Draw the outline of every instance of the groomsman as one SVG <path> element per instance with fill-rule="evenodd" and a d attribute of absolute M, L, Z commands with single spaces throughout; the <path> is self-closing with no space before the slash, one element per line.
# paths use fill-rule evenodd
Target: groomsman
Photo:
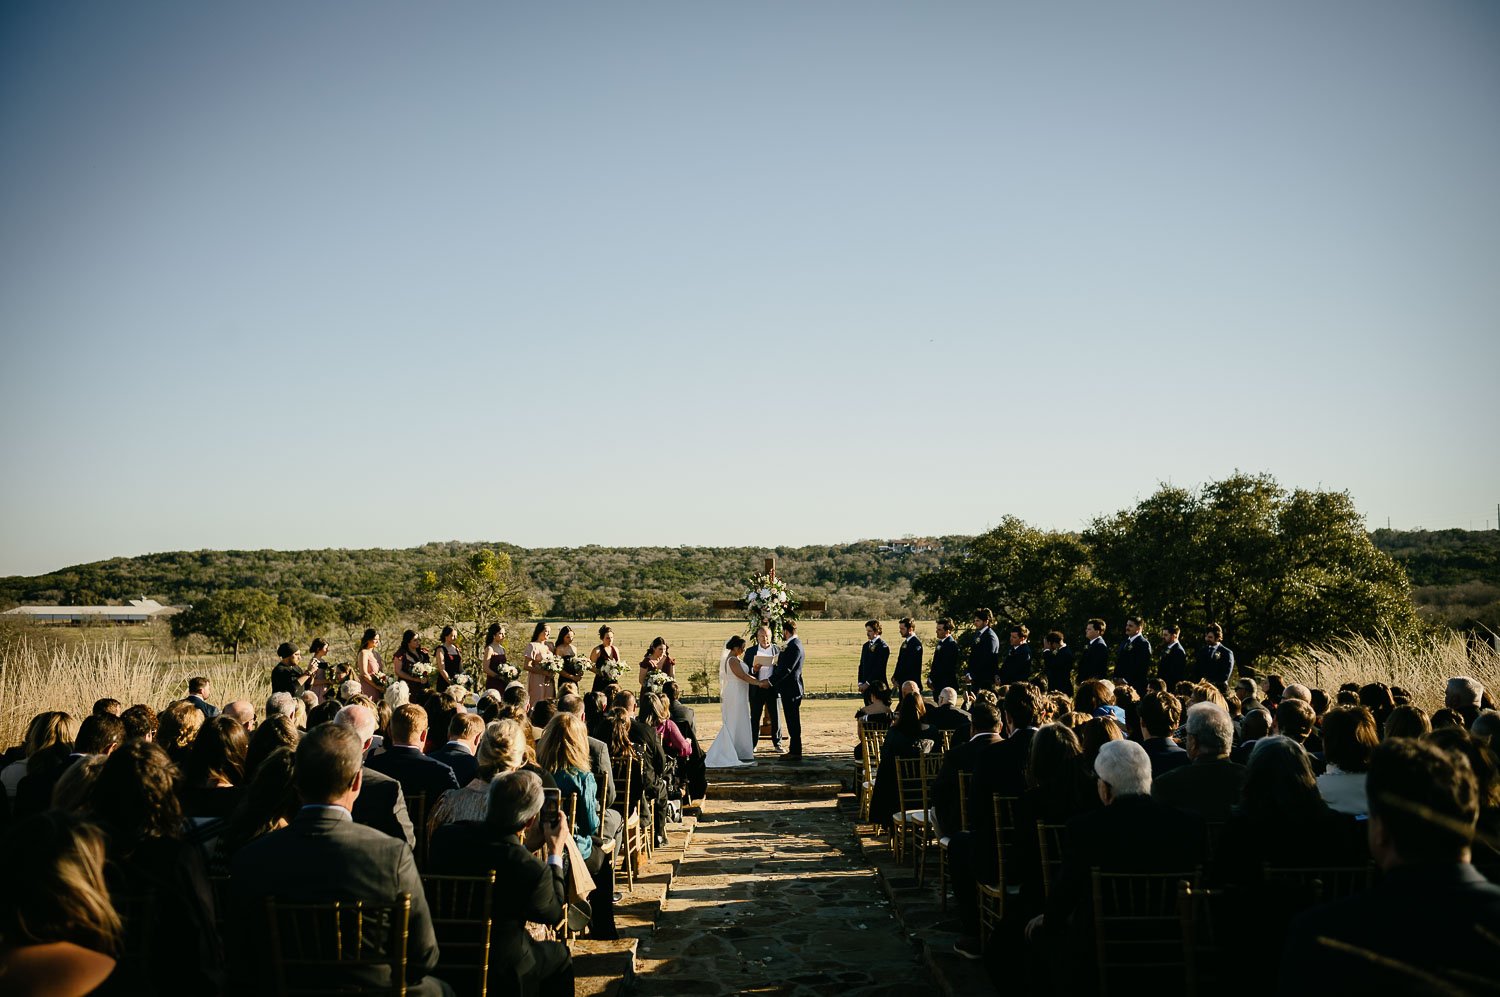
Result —
<path fill-rule="evenodd" d="M 1185 651 L 1179 641 L 1180 627 L 1174 623 L 1163 626 L 1161 637 L 1165 643 L 1158 667 L 1158 677 L 1165 682 L 1169 693 L 1173 692 L 1177 683 L 1185 680 L 1187 672 L 1187 660 Z"/>
<path fill-rule="evenodd" d="M 906 681 L 916 682 L 920 688 L 921 678 L 923 649 L 921 640 L 915 633 L 914 621 L 909 617 L 903 617 L 897 622 L 902 639 L 899 647 L 895 669 L 892 678 L 892 685 L 898 688 Z"/>
<path fill-rule="evenodd" d="M 860 691 L 864 694 L 865 705 L 869 705 L 871 698 L 868 685 L 875 680 L 886 682 L 888 664 L 890 649 L 882 637 L 882 624 L 877 620 L 871 620 L 866 623 L 867 640 L 862 648 L 857 677 Z"/>
<path fill-rule="evenodd" d="M 1077 678 L 1080 683 L 1089 680 L 1106 678 L 1109 673 L 1109 651 L 1104 639 L 1106 624 L 1102 619 L 1094 618 L 1087 621 L 1085 629 L 1086 644 L 1082 655 Z"/>
<path fill-rule="evenodd" d="M 1031 674 L 1031 648 L 1029 642 L 1029 630 L 1023 623 L 1011 627 L 1008 633 L 1009 648 L 1000 671 L 1000 683 L 1006 685 L 1027 680 Z"/>
<path fill-rule="evenodd" d="M 951 619 L 944 617 L 936 622 L 937 645 L 934 652 L 929 679 L 929 684 L 935 696 L 944 688 L 960 689 L 958 674 L 960 654 L 958 644 L 952 635 L 953 627 Z"/>
<path fill-rule="evenodd" d="M 999 671 L 1000 645 L 998 636 L 993 629 L 994 616 L 988 608 L 981 608 L 975 611 L 973 621 L 976 634 L 969 658 L 968 675 L 974 689 L 988 689 L 993 687 Z"/>
<path fill-rule="evenodd" d="M 1043 667 L 1049 690 L 1061 692 L 1071 695 L 1074 689 L 1073 668 L 1075 653 L 1072 648 L 1066 645 L 1064 633 L 1055 630 L 1050 632 L 1043 638 L 1044 646 L 1042 651 Z"/>
<path fill-rule="evenodd" d="M 1208 681 L 1223 690 L 1227 690 L 1228 680 L 1234 668 L 1234 656 L 1232 651 L 1222 644 L 1223 631 L 1221 625 L 1215 622 L 1208 625 L 1205 630 L 1205 646 L 1197 651 L 1193 677 L 1194 681 Z"/>
<path fill-rule="evenodd" d="M 1117 651 L 1115 678 L 1127 680 L 1138 693 L 1144 693 L 1150 670 L 1152 650 L 1148 640 L 1142 633 L 1142 621 L 1138 616 L 1126 617 L 1125 626 L 1125 638 Z"/>

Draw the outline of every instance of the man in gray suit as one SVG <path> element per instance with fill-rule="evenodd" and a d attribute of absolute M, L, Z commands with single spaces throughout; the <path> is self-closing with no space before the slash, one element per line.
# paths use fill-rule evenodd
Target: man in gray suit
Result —
<path fill-rule="evenodd" d="M 409 848 L 415 848 L 415 834 L 401 785 L 396 779 L 366 767 L 362 791 L 352 807 L 353 818 L 355 822 L 375 829 L 405 842 Z M 372 747 L 376 726 L 376 717 L 372 710 L 362 705 L 352 704 L 342 708 L 334 719 L 334 723 L 353 731 L 362 743 L 361 759 Z"/>
<path fill-rule="evenodd" d="M 335 901 L 395 902 L 402 893 L 410 896 L 407 960 L 408 993 L 423 995 L 452 994 L 446 983 L 427 975 L 438 963 L 439 953 L 429 908 L 410 848 L 394 838 L 354 822 L 351 812 L 367 774 L 362 765 L 363 746 L 357 734 L 344 724 L 324 724 L 307 733 L 296 749 L 295 783 L 304 803 L 289 826 L 272 832 L 244 846 L 233 859 L 231 881 L 234 908 L 247 922 L 241 928 L 253 930 L 262 897 L 273 896 L 292 903 L 323 903 Z M 343 969 L 333 978 L 299 978 L 292 985 L 317 989 L 353 984 L 368 988 L 393 986 L 387 969 L 368 966 Z"/>

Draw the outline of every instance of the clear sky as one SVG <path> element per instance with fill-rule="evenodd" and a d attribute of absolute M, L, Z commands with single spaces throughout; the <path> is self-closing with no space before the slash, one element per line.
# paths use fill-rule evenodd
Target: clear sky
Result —
<path fill-rule="evenodd" d="M 1172 483 L 1195 485 L 1241 469 L 1272 472 L 1284 485 L 1348 489 L 1374 526 L 1483 528 L 1500 500 L 1496 405 L 1500 334 L 1500 3 L 1433 0 L 1086 2 L 199 3 L 18 0 L 0 6 L 0 523 L 0 574 L 38 572 L 101 557 L 186 548 L 405 546 L 438 539 L 502 539 L 526 545 L 808 543 L 983 530 L 1008 513 L 1045 527 L 1075 528 Z"/>

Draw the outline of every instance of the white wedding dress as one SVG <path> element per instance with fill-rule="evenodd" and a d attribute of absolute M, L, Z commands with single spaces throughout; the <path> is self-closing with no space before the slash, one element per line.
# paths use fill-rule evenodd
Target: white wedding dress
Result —
<path fill-rule="evenodd" d="M 725 768 L 754 764 L 754 745 L 749 708 L 749 685 L 734 674 L 731 669 L 745 667 L 726 650 L 721 658 L 719 673 L 722 725 L 707 754 L 705 764 L 707 768 Z"/>

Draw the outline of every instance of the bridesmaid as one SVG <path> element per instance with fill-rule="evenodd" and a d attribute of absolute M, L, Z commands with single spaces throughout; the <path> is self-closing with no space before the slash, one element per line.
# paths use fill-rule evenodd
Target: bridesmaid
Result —
<path fill-rule="evenodd" d="M 385 684 L 382 680 L 378 685 L 375 676 L 384 677 L 383 662 L 377 649 L 380 639 L 376 628 L 367 628 L 361 639 L 355 665 L 355 675 L 360 682 L 362 694 L 379 701 Z"/>
<path fill-rule="evenodd" d="M 309 662 L 308 666 L 313 675 L 312 690 L 318 694 L 320 702 L 332 697 L 337 690 L 336 685 L 330 694 L 328 687 L 329 670 L 326 658 L 329 645 L 326 639 L 318 637 L 311 642 L 309 649 Z"/>
<path fill-rule="evenodd" d="M 409 629 L 404 632 L 399 649 L 392 659 L 397 678 L 407 683 L 412 702 L 419 702 L 421 697 L 428 691 L 430 679 L 419 678 L 412 670 L 412 666 L 419 664 L 430 664 L 430 656 L 421 646 L 421 641 L 416 631 Z"/>
<path fill-rule="evenodd" d="M 605 661 L 613 662 L 617 667 L 620 660 L 618 651 L 614 644 L 613 630 L 607 625 L 602 625 L 598 632 L 601 643 L 589 653 L 589 657 L 595 676 L 591 692 L 605 692 L 612 683 L 600 673 L 600 664 Z"/>
<path fill-rule="evenodd" d="M 554 646 L 554 654 L 563 660 L 563 668 L 559 677 L 560 681 L 580 682 L 583 674 L 583 667 L 578 661 L 581 657 L 574 644 L 573 633 L 573 627 L 564 625 L 560 630 Z"/>
<path fill-rule="evenodd" d="M 507 683 L 501 679 L 495 667 L 506 663 L 506 653 L 503 642 L 507 632 L 501 623 L 492 623 L 487 631 L 484 652 L 485 688 L 503 691 Z"/>
<path fill-rule="evenodd" d="M 536 626 L 528 646 L 524 670 L 528 673 L 528 697 L 531 704 L 555 698 L 556 691 L 552 673 L 540 663 L 553 649 L 547 639 L 550 632 L 550 626 L 544 622 L 539 622 Z"/>
<path fill-rule="evenodd" d="M 448 625 L 442 629 L 440 636 L 440 642 L 437 652 L 439 669 L 451 683 L 463 674 L 462 659 L 457 643 L 457 634 L 454 626 Z"/>
<path fill-rule="evenodd" d="M 650 674 L 663 673 L 669 678 L 675 678 L 675 661 L 671 658 L 668 645 L 663 637 L 658 636 L 651 643 L 640 665 L 639 677 L 640 687 L 644 689 Z"/>

